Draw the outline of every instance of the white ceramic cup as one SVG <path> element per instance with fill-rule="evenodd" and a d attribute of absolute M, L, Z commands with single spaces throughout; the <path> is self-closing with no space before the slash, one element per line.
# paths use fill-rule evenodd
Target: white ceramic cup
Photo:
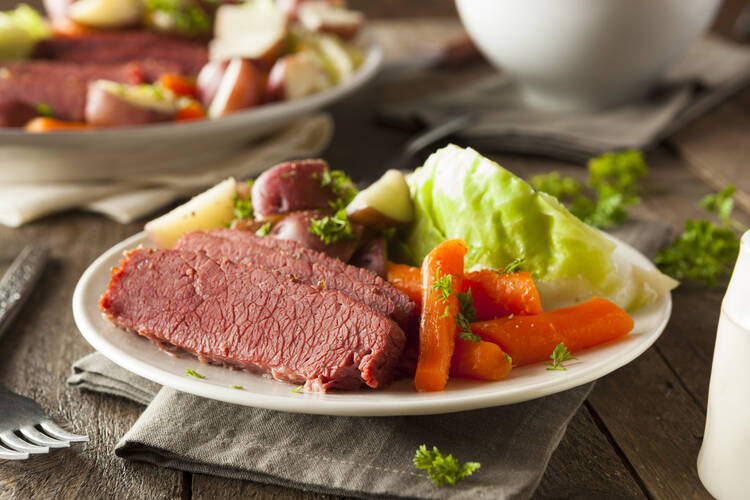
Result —
<path fill-rule="evenodd" d="M 697 462 L 699 477 L 709 492 L 718 499 L 746 499 L 750 494 L 750 230 L 743 237 L 739 256 L 723 301 L 715 345 L 710 384 L 706 423 L 703 441 Z"/>
<path fill-rule="evenodd" d="M 709 25 L 722 0 L 456 0 L 458 11 L 466 30 L 482 52 L 490 61 L 516 78 L 523 98 L 532 107 L 550 111 L 582 111 L 614 106 L 644 94 L 664 70 L 681 55 Z"/>

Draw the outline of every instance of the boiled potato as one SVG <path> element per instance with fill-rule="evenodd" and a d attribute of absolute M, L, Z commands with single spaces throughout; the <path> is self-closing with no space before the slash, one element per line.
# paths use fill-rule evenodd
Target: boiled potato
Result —
<path fill-rule="evenodd" d="M 140 22 L 143 11 L 143 5 L 142 0 L 76 0 L 68 9 L 68 15 L 75 22 L 85 26 L 102 29 L 121 28 L 133 26 Z"/>
<path fill-rule="evenodd" d="M 238 58 L 234 58 L 229 63 L 221 78 L 219 85 L 208 109 L 208 117 L 217 118 L 237 111 L 255 106 L 261 102 L 263 90 L 262 78 L 252 62 Z"/>
<path fill-rule="evenodd" d="M 368 227 L 385 227 L 408 223 L 413 219 L 413 206 L 409 189 L 404 176 L 399 170 L 388 170 L 381 178 L 365 189 L 359 192 L 346 208 L 349 219 Z"/>
<path fill-rule="evenodd" d="M 300 52 L 282 57 L 276 61 L 271 70 L 267 81 L 266 92 L 268 100 L 293 100 L 322 91 L 332 86 L 332 82 L 328 72 L 317 61 L 315 57 L 305 52 Z"/>
<path fill-rule="evenodd" d="M 257 217 L 265 219 L 276 214 L 280 214 L 302 210 L 329 209 L 330 203 L 337 198 L 329 186 L 321 186 L 321 180 L 325 172 L 330 170 L 327 162 L 321 159 L 309 159 L 281 163 L 267 170 L 257 178 L 252 188 L 252 206 Z"/>
<path fill-rule="evenodd" d="M 363 231 L 362 225 L 352 224 L 352 238 L 344 238 L 329 244 L 325 243 L 319 236 L 310 231 L 313 221 L 327 216 L 314 210 L 291 212 L 274 225 L 269 235 L 278 239 L 297 241 L 310 249 L 324 253 L 333 258 L 337 258 L 345 262 L 349 260 L 357 248 Z"/>
<path fill-rule="evenodd" d="M 97 80 L 89 85 L 85 109 L 86 122 L 95 126 L 123 126 L 153 123 L 173 120 L 179 111 L 177 99 L 170 93 L 161 90 L 149 85 L 127 85 L 106 80 Z"/>
<path fill-rule="evenodd" d="M 234 178 L 229 178 L 193 198 L 186 203 L 177 207 L 163 216 L 149 222 L 145 226 L 145 230 L 153 242 L 162 248 L 169 248 L 185 233 L 195 230 L 203 230 L 224 227 L 233 219 L 234 201 L 237 190 L 237 184 Z"/>

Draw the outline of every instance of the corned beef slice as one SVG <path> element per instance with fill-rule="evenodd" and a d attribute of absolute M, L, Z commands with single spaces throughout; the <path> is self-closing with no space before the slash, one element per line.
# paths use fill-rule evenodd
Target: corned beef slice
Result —
<path fill-rule="evenodd" d="M 136 249 L 130 252 L 113 272 L 111 282 L 100 303 L 101 311 L 116 325 L 162 343 L 176 346 L 205 360 L 268 373 L 278 379 L 298 383 L 305 381 L 308 389 L 319 390 L 357 388 L 363 382 L 374 389 L 389 383 L 404 346 L 405 334 L 395 323 L 361 303 L 340 292 L 316 288 L 262 267 L 240 264 L 227 259 L 211 259 L 203 253 L 175 250 Z"/>
<path fill-rule="evenodd" d="M 206 231 L 210 234 L 237 241 L 250 242 L 287 253 L 298 259 L 312 264 L 316 263 L 327 267 L 336 272 L 344 273 L 365 283 L 379 287 L 386 296 L 390 298 L 410 321 L 418 320 L 418 311 L 415 303 L 407 296 L 398 290 L 390 283 L 368 270 L 349 265 L 337 259 L 332 258 L 322 253 L 309 249 L 299 242 L 290 240 L 283 240 L 256 235 L 252 232 L 229 229 L 215 229 Z"/>
<path fill-rule="evenodd" d="M 394 320 L 404 329 L 409 328 L 409 319 L 382 290 L 379 286 L 365 283 L 356 278 L 318 263 L 310 263 L 283 252 L 248 241 L 238 241 L 200 231 L 193 231 L 180 238 L 173 248 L 194 251 L 202 251 L 212 258 L 226 257 L 237 262 L 269 268 L 279 272 L 284 275 L 292 275 L 300 281 L 308 284 L 342 292 L 372 308 L 377 312 Z"/>

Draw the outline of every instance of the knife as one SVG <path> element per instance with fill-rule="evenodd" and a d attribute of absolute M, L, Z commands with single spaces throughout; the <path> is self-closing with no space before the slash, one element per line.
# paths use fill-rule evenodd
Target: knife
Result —
<path fill-rule="evenodd" d="M 27 246 L 18 255 L 0 281 L 0 338 L 31 294 L 43 271 L 48 258 L 49 251 L 47 247 L 41 246 Z"/>

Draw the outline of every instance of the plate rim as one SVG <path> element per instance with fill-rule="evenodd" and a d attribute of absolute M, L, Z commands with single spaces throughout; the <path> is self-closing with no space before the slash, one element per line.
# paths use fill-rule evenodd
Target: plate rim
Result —
<path fill-rule="evenodd" d="M 334 396 L 326 399 L 327 395 L 303 393 L 293 397 L 239 390 L 175 374 L 142 360 L 123 351 L 103 337 L 92 323 L 84 297 L 87 291 L 108 261 L 119 255 L 127 248 L 132 248 L 147 242 L 147 234 L 142 231 L 119 242 L 104 252 L 84 271 L 75 288 L 72 301 L 74 320 L 79 331 L 91 346 L 110 360 L 124 369 L 164 386 L 206 398 L 246 406 L 296 413 L 344 416 L 384 416 L 440 414 L 513 404 L 554 394 L 580 386 L 609 374 L 631 362 L 653 345 L 663 332 L 671 318 L 672 308 L 671 291 L 664 295 L 656 304 L 665 303 L 658 308 L 660 316 L 659 323 L 650 331 L 642 333 L 643 337 L 632 348 L 613 359 L 600 360 L 587 366 L 578 365 L 575 371 L 558 372 L 548 381 L 535 384 L 531 387 L 518 387 L 495 394 L 453 394 L 446 400 L 438 396 L 449 393 L 415 393 L 415 399 L 406 402 L 398 398 L 392 402 L 339 400 Z M 617 243 L 634 252 L 640 261 L 653 265 L 644 255 L 623 241 L 616 239 Z M 203 364 L 195 358 L 186 358 L 195 362 L 198 368 Z M 158 349 L 153 343 L 148 343 L 151 348 Z M 107 266 L 106 271 L 110 272 L 111 267 Z"/>

